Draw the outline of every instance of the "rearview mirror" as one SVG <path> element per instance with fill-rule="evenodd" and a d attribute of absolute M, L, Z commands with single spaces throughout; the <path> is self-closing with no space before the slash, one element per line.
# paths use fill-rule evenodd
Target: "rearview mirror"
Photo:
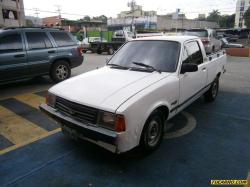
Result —
<path fill-rule="evenodd" d="M 189 63 L 185 64 L 186 63 L 182 64 L 181 70 L 181 74 L 183 74 L 187 72 L 194 72 L 198 71 L 198 65 L 196 64 L 191 64 L 193 63 L 187 64 Z"/>

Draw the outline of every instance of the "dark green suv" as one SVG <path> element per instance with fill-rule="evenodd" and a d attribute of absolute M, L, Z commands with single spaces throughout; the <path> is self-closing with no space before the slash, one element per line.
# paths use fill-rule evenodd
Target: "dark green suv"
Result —
<path fill-rule="evenodd" d="M 76 67 L 82 64 L 83 60 L 82 51 L 77 44 L 77 42 L 71 34 L 60 29 L 46 28 L 7 28 L 0 31 L 0 84 L 6 83 L 15 80 L 44 75 L 49 75 L 54 82 L 60 82 L 70 77 L 72 68 Z"/>

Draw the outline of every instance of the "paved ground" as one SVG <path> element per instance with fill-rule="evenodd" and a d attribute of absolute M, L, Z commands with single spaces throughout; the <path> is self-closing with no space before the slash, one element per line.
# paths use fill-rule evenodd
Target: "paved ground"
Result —
<path fill-rule="evenodd" d="M 57 125 L 41 114 L 37 108 L 39 104 L 43 102 L 43 97 L 47 89 L 52 85 L 48 78 L 41 78 L 0 87 L 0 155 L 0 186 L 172 186 L 198 186 L 210 186 L 210 179 L 246 179 L 250 170 L 250 114 L 249 110 L 250 102 L 250 60 L 245 58 L 231 58 L 228 63 L 228 70 L 221 81 L 220 93 L 216 102 L 209 104 L 205 103 L 202 98 L 197 101 L 182 113 L 168 123 L 173 126 L 165 132 L 165 140 L 158 150 L 147 156 L 143 156 L 135 151 L 119 156 L 114 155 L 109 152 L 91 144 L 84 142 L 77 143 L 62 135 Z M 87 54 L 85 63 L 73 71 L 73 76 L 105 64 L 105 55 L 97 55 Z"/>

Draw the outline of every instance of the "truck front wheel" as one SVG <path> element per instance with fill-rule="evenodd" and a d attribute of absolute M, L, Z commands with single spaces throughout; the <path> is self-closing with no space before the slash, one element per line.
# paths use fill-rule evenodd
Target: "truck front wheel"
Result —
<path fill-rule="evenodd" d="M 96 53 L 97 51 L 97 54 L 101 54 L 102 52 L 102 50 L 101 49 L 97 49 Z"/>
<path fill-rule="evenodd" d="M 140 141 L 140 149 L 141 147 L 143 151 L 150 152 L 154 150 L 159 146 L 162 141 L 163 136 L 164 124 L 164 119 L 162 114 L 160 111 L 156 111 L 152 113 L 148 119 L 143 129 Z"/>
<path fill-rule="evenodd" d="M 219 86 L 219 77 L 217 77 L 211 85 L 209 89 L 204 95 L 206 101 L 209 102 L 213 102 L 216 98 L 218 94 Z"/>

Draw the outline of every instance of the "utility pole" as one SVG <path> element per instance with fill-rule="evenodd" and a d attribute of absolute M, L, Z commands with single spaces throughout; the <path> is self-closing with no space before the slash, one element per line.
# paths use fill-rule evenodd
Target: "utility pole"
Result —
<path fill-rule="evenodd" d="M 131 26 L 131 30 L 134 34 L 135 31 L 134 20 L 134 13 L 136 4 L 135 0 L 130 1 L 132 2 L 128 2 L 128 7 L 130 7 L 132 12 L 132 19 Z"/>
<path fill-rule="evenodd" d="M 57 24 L 61 25 L 61 5 L 54 5 L 58 8 L 57 9 L 56 11 L 58 12 L 59 23 Z"/>
<path fill-rule="evenodd" d="M 39 9 L 38 8 L 34 8 L 35 13 L 34 14 L 36 15 L 35 26 L 38 26 L 38 17 L 39 19 L 38 15 L 41 13 L 39 13 Z"/>

